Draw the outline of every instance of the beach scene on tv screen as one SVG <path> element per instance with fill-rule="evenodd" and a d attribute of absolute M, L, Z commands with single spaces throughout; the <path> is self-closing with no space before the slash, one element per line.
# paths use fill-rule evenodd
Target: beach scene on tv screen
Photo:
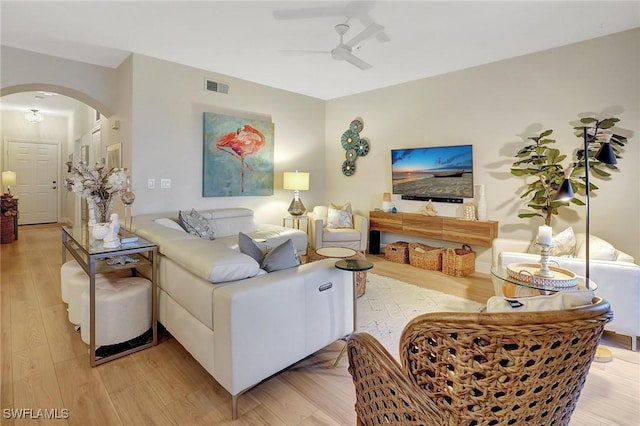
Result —
<path fill-rule="evenodd" d="M 435 147 L 404 149 L 396 149 L 391 151 L 392 161 L 392 188 L 394 194 L 415 195 L 423 195 L 437 197 L 452 197 L 473 198 L 473 176 L 472 145 Z"/>

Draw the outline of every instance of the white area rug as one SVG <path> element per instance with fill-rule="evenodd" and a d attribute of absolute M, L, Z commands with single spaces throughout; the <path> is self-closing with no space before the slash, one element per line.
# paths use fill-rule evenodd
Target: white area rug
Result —
<path fill-rule="evenodd" d="M 402 330 L 409 321 L 420 314 L 431 312 L 477 312 L 484 308 L 483 304 L 459 297 L 424 288 L 404 282 L 371 273 L 367 273 L 366 293 L 357 300 L 358 312 L 358 331 L 368 333 L 376 337 L 394 357 L 398 359 L 399 341 Z"/>

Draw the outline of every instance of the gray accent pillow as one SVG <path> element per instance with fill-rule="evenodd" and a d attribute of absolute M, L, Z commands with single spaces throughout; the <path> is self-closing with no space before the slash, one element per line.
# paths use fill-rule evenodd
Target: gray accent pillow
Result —
<path fill-rule="evenodd" d="M 178 216 L 178 223 L 189 233 L 204 239 L 212 240 L 215 238 L 214 231 L 210 228 L 209 223 L 203 216 L 194 209 L 193 208 L 189 214 L 183 211 L 179 211 Z"/>
<path fill-rule="evenodd" d="M 262 262 L 261 268 L 268 272 L 271 272 L 296 267 L 300 265 L 300 262 L 293 242 L 291 239 L 287 239 L 286 241 L 267 252 Z"/>
<path fill-rule="evenodd" d="M 264 254 L 252 238 L 245 234 L 239 231 L 238 238 L 238 243 L 240 252 L 249 256 L 255 259 L 258 264 L 261 264 L 264 258 Z"/>

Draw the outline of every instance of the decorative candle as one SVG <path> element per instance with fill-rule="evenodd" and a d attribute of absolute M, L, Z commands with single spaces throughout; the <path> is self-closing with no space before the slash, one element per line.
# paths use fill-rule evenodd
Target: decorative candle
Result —
<path fill-rule="evenodd" d="M 544 226 L 539 226 L 537 242 L 542 245 L 550 246 L 552 242 L 552 229 L 550 226 L 542 225 Z"/>

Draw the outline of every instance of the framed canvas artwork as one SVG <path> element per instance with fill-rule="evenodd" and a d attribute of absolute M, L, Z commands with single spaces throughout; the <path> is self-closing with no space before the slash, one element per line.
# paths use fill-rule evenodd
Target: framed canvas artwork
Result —
<path fill-rule="evenodd" d="M 273 195 L 274 124 L 268 121 L 257 120 L 205 112 L 204 117 L 203 160 L 203 197 L 254 196 Z"/>
<path fill-rule="evenodd" d="M 120 142 L 115 144 L 109 145 L 107 147 L 107 152 L 106 165 L 108 170 L 111 170 L 113 168 L 121 168 L 121 146 Z"/>

